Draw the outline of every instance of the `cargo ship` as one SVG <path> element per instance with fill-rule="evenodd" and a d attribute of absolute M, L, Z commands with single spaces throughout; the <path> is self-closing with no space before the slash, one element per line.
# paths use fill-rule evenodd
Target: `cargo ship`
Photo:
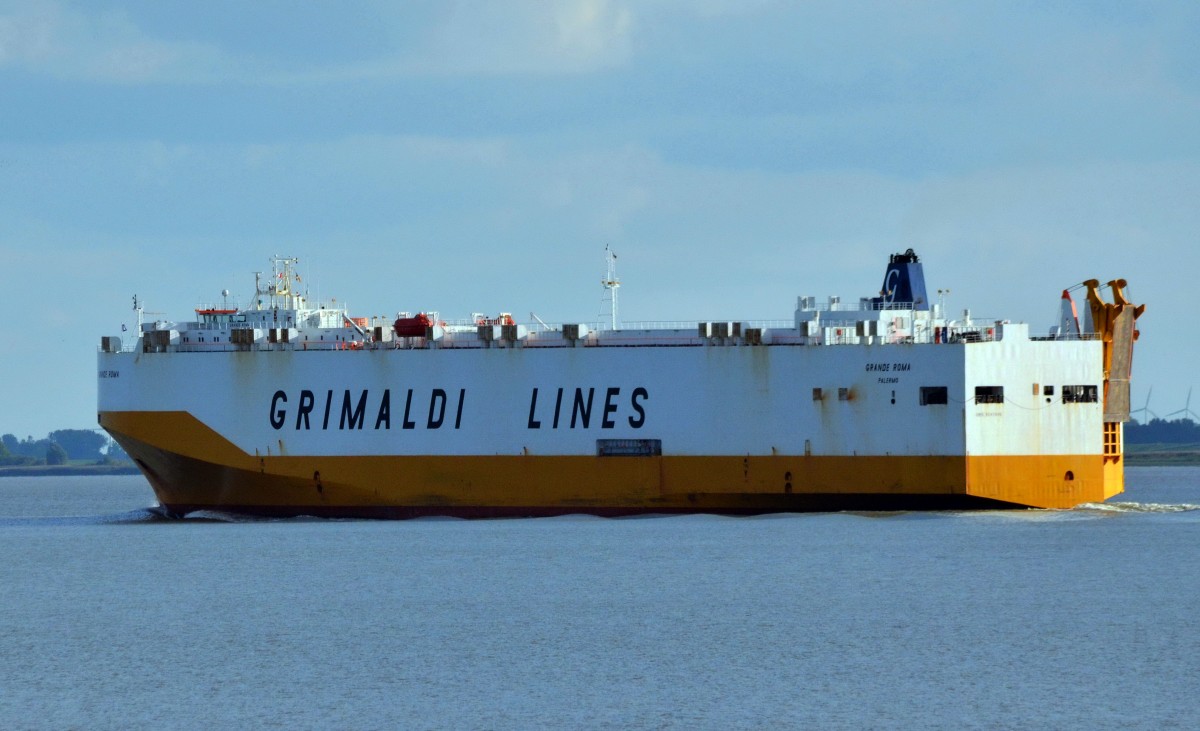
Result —
<path fill-rule="evenodd" d="M 1061 292 L 1059 321 L 1037 335 L 1025 323 L 946 316 L 944 303 L 929 301 L 921 259 L 911 250 L 890 256 L 879 294 L 848 301 L 800 296 L 792 317 L 776 321 L 699 320 L 679 323 L 622 324 L 617 320 L 615 256 L 603 281 L 612 319 L 602 323 L 520 323 L 508 313 L 445 320 L 436 310 L 360 319 L 338 303 L 309 301 L 293 258 L 274 257 L 270 274 L 259 273 L 250 305 L 202 305 L 189 322 L 146 321 L 138 298 L 136 337 L 102 336 L 98 356 L 98 422 L 135 461 L 169 516 L 212 510 L 257 515 L 389 518 L 542 516 L 581 513 L 608 516 L 661 513 L 754 514 L 791 511 L 1058 508 L 1103 501 L 1123 491 L 1123 423 L 1129 419 L 1129 381 L 1137 320 L 1145 308 L 1127 301 L 1124 280 L 1089 280 Z"/>

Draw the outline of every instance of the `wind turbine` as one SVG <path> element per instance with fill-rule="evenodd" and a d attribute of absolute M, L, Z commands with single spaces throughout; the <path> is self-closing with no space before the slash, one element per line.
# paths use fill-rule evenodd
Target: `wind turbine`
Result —
<path fill-rule="evenodd" d="M 1165 418 L 1169 421 L 1174 415 L 1182 415 L 1183 418 L 1187 418 L 1192 421 L 1200 421 L 1200 416 L 1197 416 L 1196 413 L 1190 410 L 1190 400 L 1192 393 L 1192 388 L 1189 389 L 1184 408 L 1167 414 Z"/>
<path fill-rule="evenodd" d="M 1131 412 L 1131 416 L 1141 413 L 1147 419 L 1143 420 L 1139 419 L 1138 422 L 1143 425 L 1148 424 L 1150 420 L 1159 418 L 1157 414 L 1149 409 L 1149 405 L 1152 392 L 1152 385 L 1148 391 L 1145 404 L 1142 408 Z"/>

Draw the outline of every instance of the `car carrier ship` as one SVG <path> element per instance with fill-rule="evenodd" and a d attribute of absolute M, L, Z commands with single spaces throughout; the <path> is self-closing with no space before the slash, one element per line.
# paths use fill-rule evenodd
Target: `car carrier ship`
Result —
<path fill-rule="evenodd" d="M 727 514 L 843 510 L 1061 508 L 1105 500 L 1123 491 L 1123 423 L 1129 419 L 1129 378 L 1137 319 L 1145 309 L 1126 300 L 1124 280 L 1088 281 L 1062 292 L 1060 321 L 1038 336 L 1024 323 L 947 318 L 942 303 L 930 303 L 919 256 L 911 250 L 890 257 L 880 294 L 849 302 L 799 297 L 792 319 L 778 322 L 719 321 L 619 326 L 613 256 L 603 285 L 611 293 L 611 324 L 519 324 L 508 313 L 449 321 L 430 311 L 384 318 L 357 318 L 337 303 L 309 302 L 292 258 L 274 257 L 270 275 L 259 274 L 250 306 L 201 306 L 192 322 L 145 321 L 139 303 L 136 338 L 103 337 L 98 357 L 98 420 L 141 469 L 166 513 L 178 516 L 205 509 L 249 514 L 400 518 L 433 515 L 476 517 L 709 512 Z"/>

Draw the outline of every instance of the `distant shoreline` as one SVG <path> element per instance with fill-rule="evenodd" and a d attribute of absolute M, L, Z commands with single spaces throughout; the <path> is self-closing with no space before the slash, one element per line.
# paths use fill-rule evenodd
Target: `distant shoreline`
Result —
<path fill-rule="evenodd" d="M 101 476 L 134 475 L 140 474 L 138 468 L 130 463 L 121 463 L 109 465 L 102 464 L 82 465 L 33 465 L 0 467 L 0 477 L 61 476 Z"/>
<path fill-rule="evenodd" d="M 1165 443 L 1135 444 L 1131 445 L 1127 443 L 1125 447 L 1125 457 L 1127 464 L 1137 466 L 1193 465 L 1200 464 L 1200 444 L 1184 443 Z"/>
<path fill-rule="evenodd" d="M 1186 452 L 1126 453 L 1125 458 L 1129 466 L 1165 466 L 1178 465 L 1182 466 L 1193 465 L 1200 465 L 1200 452 Z"/>
<path fill-rule="evenodd" d="M 0 477 L 77 476 L 120 476 L 141 474 L 138 468 L 129 462 L 110 465 L 99 464 L 83 465 L 35 465 L 0 467 Z M 1194 449 L 1175 450 L 1155 449 L 1142 451 L 1126 451 L 1124 456 L 1127 466 L 1178 466 L 1200 465 L 1200 450 Z"/>

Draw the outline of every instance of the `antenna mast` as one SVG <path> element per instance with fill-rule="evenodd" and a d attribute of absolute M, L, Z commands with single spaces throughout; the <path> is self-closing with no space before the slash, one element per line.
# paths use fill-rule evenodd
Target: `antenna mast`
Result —
<path fill-rule="evenodd" d="M 616 255 L 606 244 L 605 255 L 607 267 L 607 275 L 601 282 L 608 294 L 605 296 L 610 302 L 611 330 L 616 330 L 618 319 L 618 307 L 617 290 L 620 286 L 620 281 L 616 274 Z"/>
<path fill-rule="evenodd" d="M 294 273 L 293 266 L 299 262 L 299 258 L 275 256 L 270 259 L 272 263 L 272 274 L 271 281 L 264 287 L 262 281 L 262 272 L 255 272 L 256 284 L 256 309 L 264 309 L 264 298 L 268 299 L 270 308 L 279 308 L 290 309 L 303 307 L 304 295 L 295 291 L 293 284 L 293 277 L 297 284 L 300 280 L 300 276 Z"/>

